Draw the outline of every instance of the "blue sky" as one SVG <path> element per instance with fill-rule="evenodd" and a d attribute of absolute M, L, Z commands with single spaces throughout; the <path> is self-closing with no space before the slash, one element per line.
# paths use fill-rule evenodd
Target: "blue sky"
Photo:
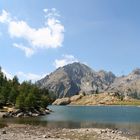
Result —
<path fill-rule="evenodd" d="M 107 71 L 111 71 L 117 75 L 127 74 L 137 67 L 140 67 L 140 18 L 139 11 L 140 0 L 63 0 L 11 0 L 1 0 L 0 5 L 0 64 L 2 67 L 4 72 L 10 77 L 17 74 L 21 81 L 31 79 L 34 81 L 53 71 L 58 67 L 76 61 L 80 61 L 81 63 L 85 63 L 97 71 L 103 69 Z"/>

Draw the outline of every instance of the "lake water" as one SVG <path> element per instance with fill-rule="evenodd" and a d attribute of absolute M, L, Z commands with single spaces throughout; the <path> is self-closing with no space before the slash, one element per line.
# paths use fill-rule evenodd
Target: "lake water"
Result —
<path fill-rule="evenodd" d="M 16 123 L 26 123 L 38 125 L 46 125 L 47 127 L 56 128 L 104 128 L 109 128 L 118 129 L 124 131 L 131 131 L 129 132 L 140 134 L 140 107 L 126 106 L 49 106 L 49 109 L 55 111 L 48 115 L 37 118 L 26 118 L 20 119 L 22 118 L 10 119 L 7 120 L 9 123 L 10 121 Z"/>

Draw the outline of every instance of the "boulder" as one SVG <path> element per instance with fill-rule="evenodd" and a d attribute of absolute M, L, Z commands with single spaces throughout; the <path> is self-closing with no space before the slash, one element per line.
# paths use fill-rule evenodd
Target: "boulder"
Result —
<path fill-rule="evenodd" d="M 77 95 L 75 95 L 70 98 L 70 101 L 73 102 L 78 100 L 82 98 L 84 96 L 81 94 Z"/>
<path fill-rule="evenodd" d="M 66 97 L 68 98 L 63 98 L 55 100 L 53 103 L 53 105 L 66 105 L 70 103 L 70 98 Z"/>
<path fill-rule="evenodd" d="M 18 109 L 13 113 L 16 115 L 22 112 L 20 109 Z"/>
<path fill-rule="evenodd" d="M 50 111 L 46 109 L 45 112 L 46 114 L 50 114 Z"/>
<path fill-rule="evenodd" d="M 32 113 L 32 117 L 38 117 L 39 115 L 40 114 Z"/>
<path fill-rule="evenodd" d="M 6 130 L 4 130 L 3 129 L 2 134 L 6 134 Z"/>
<path fill-rule="evenodd" d="M 24 115 L 24 113 L 22 112 L 20 113 L 19 113 L 15 116 L 18 117 L 23 117 Z"/>
<path fill-rule="evenodd" d="M 2 118 L 8 118 L 13 117 L 11 111 L 10 113 L 8 112 L 4 114 L 3 114 Z"/>

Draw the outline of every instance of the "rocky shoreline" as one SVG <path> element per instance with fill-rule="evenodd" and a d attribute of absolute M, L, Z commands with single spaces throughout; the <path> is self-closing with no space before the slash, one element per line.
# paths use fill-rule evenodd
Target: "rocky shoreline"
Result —
<path fill-rule="evenodd" d="M 11 108 L 13 109 L 10 109 L 10 111 L 0 112 L 0 117 L 5 118 L 11 118 L 18 117 L 16 118 L 23 117 L 36 117 L 49 114 L 53 111 L 47 108 L 42 110 L 33 109 L 26 111 L 28 110 L 15 109 Z"/>
<path fill-rule="evenodd" d="M 140 137 L 137 136 L 133 137 L 128 134 L 122 132 L 117 130 L 105 129 L 88 128 L 72 129 L 52 128 L 54 129 L 41 126 L 37 126 L 18 124 L 9 124 L 8 126 L 0 129 L 0 140 L 39 140 L 139 140 L 140 138 Z"/>
<path fill-rule="evenodd" d="M 67 97 L 61 98 L 56 99 L 53 103 L 53 105 L 130 105 L 139 106 L 140 104 L 140 100 L 129 97 L 126 97 L 122 100 L 120 96 L 116 93 L 110 92 L 106 92 L 102 93 L 96 94 L 83 95 L 82 93 L 78 95 L 75 95 L 71 97 Z"/>

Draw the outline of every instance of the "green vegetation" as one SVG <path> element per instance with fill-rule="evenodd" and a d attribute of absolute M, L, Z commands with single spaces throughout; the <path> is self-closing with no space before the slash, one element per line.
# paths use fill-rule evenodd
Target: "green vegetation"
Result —
<path fill-rule="evenodd" d="M 37 109 L 48 107 L 46 106 L 54 101 L 54 97 L 52 92 L 51 94 L 47 89 L 40 89 L 34 84 L 33 84 L 29 81 L 24 81 L 24 82 L 20 84 L 18 80 L 18 77 L 16 76 L 11 80 L 7 79 L 7 78 L 1 70 L 1 67 L 0 70 L 0 108 L 2 108 L 4 106 L 14 106 L 19 109 L 25 110 L 29 110 L 34 108 Z"/>

